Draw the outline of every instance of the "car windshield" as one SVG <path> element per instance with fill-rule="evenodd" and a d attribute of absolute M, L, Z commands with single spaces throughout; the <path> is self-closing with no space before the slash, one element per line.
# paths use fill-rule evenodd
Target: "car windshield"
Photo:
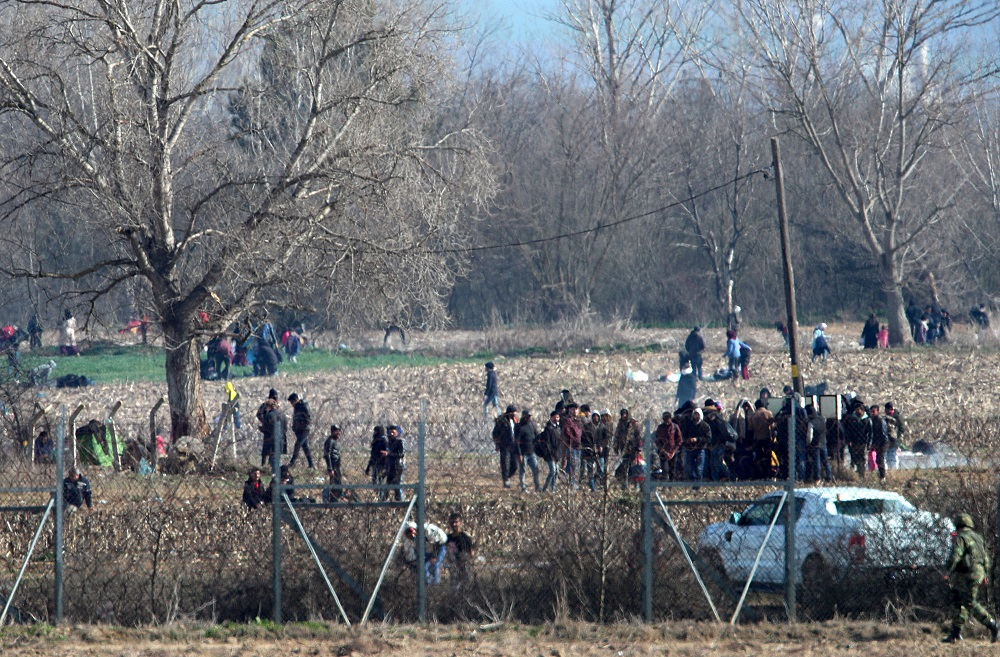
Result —
<path fill-rule="evenodd" d="M 854 516 L 907 513 L 916 511 L 915 507 L 908 502 L 899 499 L 865 498 L 867 499 L 839 500 L 834 503 L 837 514 L 845 516 Z"/>
<path fill-rule="evenodd" d="M 776 497 L 774 498 L 768 498 L 757 503 L 747 509 L 740 518 L 739 522 L 739 526 L 769 525 L 781 499 Z M 804 499 L 796 496 L 794 513 L 796 521 L 800 515 Z M 783 510 L 781 515 L 776 522 L 777 525 L 785 525 L 785 515 Z"/>

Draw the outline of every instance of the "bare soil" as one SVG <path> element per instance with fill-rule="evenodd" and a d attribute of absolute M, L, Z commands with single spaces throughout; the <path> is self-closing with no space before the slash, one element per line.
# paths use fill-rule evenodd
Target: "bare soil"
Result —
<path fill-rule="evenodd" d="M 334 655 L 341 657 L 417 656 L 438 657 L 480 656 L 499 657 L 621 657 L 651 655 L 673 655 L 687 657 L 726 655 L 787 655 L 826 657 L 856 656 L 879 657 L 967 654 L 972 655 L 1000 654 L 1000 647 L 990 645 L 987 638 L 970 636 L 961 646 L 941 645 L 938 627 L 927 625 L 888 626 L 883 624 L 834 622 L 825 624 L 733 628 L 709 624 L 671 623 L 650 626 L 632 625 L 598 626 L 579 624 L 559 624 L 543 627 L 485 627 L 479 626 L 377 627 L 359 630 L 313 623 L 270 631 L 250 626 L 230 626 L 224 629 L 171 626 L 149 630 L 128 631 L 105 627 L 75 627 L 61 632 L 59 628 L 44 636 L 33 636 L 10 629 L 2 638 L 3 654 L 18 657 L 62 655 L 85 656 L 215 657 L 271 655 Z"/>

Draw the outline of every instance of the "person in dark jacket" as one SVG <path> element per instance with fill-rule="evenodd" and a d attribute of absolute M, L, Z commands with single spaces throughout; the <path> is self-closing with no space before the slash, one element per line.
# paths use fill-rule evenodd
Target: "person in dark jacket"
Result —
<path fill-rule="evenodd" d="M 806 481 L 816 481 L 821 477 L 828 483 L 834 481 L 829 461 L 827 441 L 827 425 L 826 418 L 819 413 L 812 404 L 805 406 L 809 424 L 809 433 L 807 450 L 808 460 Z"/>
<path fill-rule="evenodd" d="M 869 407 L 869 419 L 871 426 L 871 438 L 870 449 L 875 452 L 875 462 L 879 473 L 880 481 L 884 482 L 886 475 L 886 466 L 885 459 L 889 441 L 889 437 L 888 426 L 885 418 L 881 416 L 880 407 L 876 404 Z"/>
<path fill-rule="evenodd" d="M 675 395 L 675 403 L 678 408 L 688 402 L 693 402 L 697 395 L 697 388 L 698 376 L 691 367 L 681 369 L 680 377 L 677 384 L 677 389 Z"/>
<path fill-rule="evenodd" d="M 373 434 L 370 446 L 370 457 L 364 474 L 371 476 L 371 483 L 374 485 L 380 485 L 385 484 L 386 476 L 386 467 L 389 447 L 388 440 L 384 426 L 375 426 L 373 430 Z"/>
<path fill-rule="evenodd" d="M 42 323 L 37 312 L 31 317 L 27 326 L 27 332 L 29 336 L 29 348 L 33 351 L 42 347 L 43 324 Z"/>
<path fill-rule="evenodd" d="M 851 465 L 858 475 L 859 479 L 864 479 L 867 469 L 867 454 L 871 441 L 871 425 L 865 412 L 865 406 L 861 403 L 856 403 L 852 410 L 842 421 L 842 430 L 851 458 Z"/>
<path fill-rule="evenodd" d="M 702 370 L 703 362 L 703 353 L 706 347 L 704 340 L 700 333 L 700 327 L 695 326 L 686 338 L 684 348 L 686 352 L 695 376 L 699 380 L 703 380 L 703 374 Z"/>
<path fill-rule="evenodd" d="M 313 469 L 314 465 L 309 446 L 312 419 L 309 407 L 305 399 L 301 398 L 294 392 L 287 398 L 293 407 L 292 424 L 292 429 L 296 437 L 293 453 L 288 465 L 293 468 L 300 450 L 305 454 L 309 468 Z"/>
<path fill-rule="evenodd" d="M 527 492 L 525 481 L 525 475 L 526 467 L 530 469 L 532 474 L 535 493 L 540 491 L 538 467 L 537 460 L 534 452 L 536 439 L 538 431 L 527 408 L 521 411 L 520 419 L 516 428 L 515 444 L 518 472 L 519 483 L 522 492 Z"/>
<path fill-rule="evenodd" d="M 494 424 L 492 435 L 495 449 L 499 455 L 500 469 L 503 488 L 510 488 L 509 479 L 518 470 L 515 448 L 517 424 L 516 406 L 508 405 L 504 414 L 498 417 Z"/>
<path fill-rule="evenodd" d="M 706 479 L 713 481 L 728 480 L 733 479 L 724 459 L 730 440 L 730 434 L 728 430 L 728 423 L 712 399 L 706 399 L 703 410 L 704 421 L 710 428 L 710 441 L 708 446 Z M 735 450 L 735 441 L 731 446 Z"/>
<path fill-rule="evenodd" d="M 585 470 L 588 475 L 588 481 L 591 491 L 596 490 L 597 482 L 603 486 L 606 482 L 606 469 L 611 437 L 611 428 L 604 420 L 600 413 L 594 412 L 591 416 L 591 423 L 593 427 L 592 450 L 593 448 L 592 460 L 590 464 L 591 468 L 588 472 L 586 465 Z M 583 445 L 583 459 L 592 458 L 588 453 L 588 445 Z"/>
<path fill-rule="evenodd" d="M 327 472 L 332 488 L 326 490 L 329 493 L 324 495 L 324 501 L 329 502 L 338 501 L 342 495 L 342 490 L 340 486 L 342 482 L 341 461 L 339 446 L 339 441 L 341 433 L 339 428 L 334 423 L 330 427 L 330 432 L 324 444 L 323 454 Z"/>
<path fill-rule="evenodd" d="M 495 368 L 494 363 L 488 361 L 485 365 L 486 375 L 486 381 L 484 394 L 483 411 L 484 418 L 488 418 L 488 409 L 491 404 L 497 412 L 500 408 L 499 401 L 498 377 Z"/>
<path fill-rule="evenodd" d="M 287 426 L 288 422 L 286 416 L 280 411 L 277 400 L 269 398 L 265 403 L 265 411 L 262 422 L 259 428 L 262 434 L 261 465 L 267 465 L 275 451 L 275 444 L 279 444 L 280 454 L 287 454 Z"/>
<path fill-rule="evenodd" d="M 681 421 L 679 422 L 684 440 L 685 473 L 688 480 L 695 481 L 700 481 L 704 478 L 705 464 L 705 451 L 711 440 L 712 432 L 710 427 L 704 420 L 704 412 L 698 408 L 682 409 L 680 415 Z"/>
<path fill-rule="evenodd" d="M 386 459 L 386 483 L 390 485 L 401 485 L 403 481 L 403 476 L 405 469 L 405 445 L 401 426 L 393 425 L 388 428 L 387 436 L 388 440 L 388 453 Z M 403 501 L 403 493 L 401 488 L 396 488 L 393 492 L 394 500 Z"/>
<path fill-rule="evenodd" d="M 63 482 L 63 497 L 65 504 L 80 509 L 85 503 L 88 509 L 92 509 L 93 505 L 92 498 L 92 490 L 89 480 L 75 468 L 71 468 Z"/>
<path fill-rule="evenodd" d="M 248 474 L 248 478 L 244 485 L 242 500 L 245 505 L 250 509 L 257 509 L 262 507 L 266 502 L 267 491 L 264 486 L 261 480 L 261 468 L 254 467 L 249 470 Z"/>
<path fill-rule="evenodd" d="M 868 318 L 862 330 L 861 336 L 864 348 L 867 349 L 876 349 L 878 345 L 878 338 L 879 324 L 874 312 Z"/>
<path fill-rule="evenodd" d="M 549 419 L 540 435 L 536 441 L 536 454 L 544 460 L 548 468 L 548 475 L 542 487 L 542 493 L 548 490 L 555 492 L 563 454 L 562 429 L 560 425 L 560 414 L 556 411 L 551 411 Z"/>

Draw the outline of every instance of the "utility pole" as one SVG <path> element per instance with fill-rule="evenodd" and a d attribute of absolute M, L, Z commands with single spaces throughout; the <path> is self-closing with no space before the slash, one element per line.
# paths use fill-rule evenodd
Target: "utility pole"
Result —
<path fill-rule="evenodd" d="M 804 389 L 798 366 L 798 358 L 797 345 L 798 329 L 794 285 L 794 274 L 791 260 L 790 243 L 783 185 L 783 176 L 781 168 L 779 142 L 777 137 L 772 137 L 771 141 L 777 200 L 779 225 L 784 275 L 788 331 L 789 337 L 788 342 L 793 390 L 800 395 L 804 395 Z"/>

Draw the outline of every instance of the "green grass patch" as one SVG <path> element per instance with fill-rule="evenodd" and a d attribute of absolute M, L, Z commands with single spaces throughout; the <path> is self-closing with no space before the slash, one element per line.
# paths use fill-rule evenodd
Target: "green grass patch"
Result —
<path fill-rule="evenodd" d="M 85 375 L 98 383 L 109 383 L 119 381 L 142 381 L 165 382 L 165 355 L 163 349 L 155 347 L 125 346 L 106 343 L 97 343 L 78 356 L 68 357 L 59 355 L 56 349 L 22 353 L 21 362 L 24 369 L 29 369 L 49 360 L 55 361 L 57 366 L 52 374 L 53 378 L 69 374 Z M 361 369 L 387 367 L 423 367 L 467 361 L 463 359 L 432 357 L 421 354 L 342 352 L 334 352 L 316 349 L 308 349 L 299 354 L 296 364 L 286 360 L 279 365 L 279 371 L 289 373 L 302 373 L 341 369 Z M 233 367 L 233 378 L 252 376 L 252 367 Z"/>

